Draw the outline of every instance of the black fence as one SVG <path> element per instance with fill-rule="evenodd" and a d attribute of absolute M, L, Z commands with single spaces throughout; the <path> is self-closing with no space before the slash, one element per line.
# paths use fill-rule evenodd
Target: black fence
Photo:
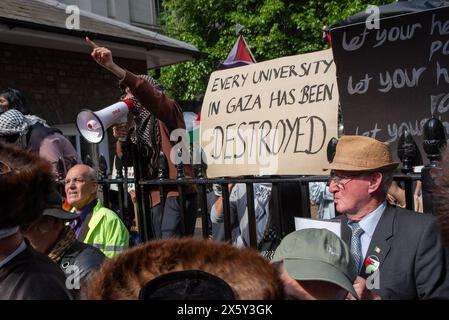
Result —
<path fill-rule="evenodd" d="M 136 211 L 138 232 L 143 243 L 154 238 L 145 216 L 149 211 L 149 186 L 155 186 L 159 189 L 161 206 L 164 206 L 166 199 L 166 187 L 171 186 L 176 186 L 179 194 L 183 218 L 186 209 L 184 189 L 189 185 L 195 185 L 197 190 L 198 214 L 202 223 L 202 236 L 208 239 L 211 235 L 211 226 L 207 201 L 207 194 L 211 191 L 213 183 L 221 186 L 223 199 L 224 229 L 224 240 L 231 240 L 231 223 L 228 184 L 242 183 L 246 185 L 246 193 L 248 208 L 248 220 L 250 245 L 260 250 L 265 250 L 257 245 L 256 222 L 254 203 L 254 183 L 271 183 L 272 187 L 270 203 L 269 222 L 263 243 L 269 243 L 275 247 L 280 240 L 287 234 L 295 230 L 294 217 L 311 217 L 311 212 L 308 186 L 310 182 L 326 182 L 329 177 L 325 176 L 269 176 L 261 177 L 247 176 L 236 178 L 226 178 L 212 179 L 206 177 L 204 165 L 193 165 L 194 176 L 186 179 L 183 163 L 177 166 L 177 179 L 167 179 L 167 172 L 162 153 L 157 179 L 148 180 L 144 179 L 143 166 L 139 161 L 138 151 L 132 147 L 130 151 L 133 157 L 134 179 L 128 179 L 120 159 L 115 159 L 117 178 L 109 179 L 107 175 L 108 169 L 104 157 L 100 156 L 98 165 L 99 171 L 98 182 L 102 187 L 104 205 L 117 212 L 122 219 L 126 219 L 125 214 Z M 441 150 L 446 142 L 444 131 L 441 123 L 436 119 L 430 119 L 424 129 L 424 149 L 430 162 L 422 169 L 421 173 L 412 173 L 412 167 L 423 163 L 420 153 L 412 137 L 408 132 L 404 132 L 399 141 L 397 153 L 402 163 L 399 167 L 401 173 L 394 175 L 394 180 L 400 183 L 404 188 L 406 197 L 406 209 L 414 210 L 414 203 L 413 186 L 415 181 L 422 181 L 422 188 L 424 213 L 432 213 L 432 201 L 431 196 L 433 185 L 433 180 L 429 170 L 437 166 Z M 136 207 L 130 200 L 127 188 L 128 183 L 135 183 Z M 328 159 L 332 159 L 335 152 L 336 141 L 331 141 L 328 146 Z M 115 183 L 118 187 L 118 192 L 112 192 L 109 187 Z M 87 164 L 92 166 L 91 159 L 86 159 Z"/>

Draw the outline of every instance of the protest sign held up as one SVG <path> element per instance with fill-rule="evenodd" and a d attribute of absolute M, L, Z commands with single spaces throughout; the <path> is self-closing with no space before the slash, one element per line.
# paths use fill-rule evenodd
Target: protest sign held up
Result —
<path fill-rule="evenodd" d="M 331 49 L 319 52 L 281 58 L 243 67 L 214 72 L 210 78 L 202 108 L 201 135 L 201 144 L 207 160 L 209 177 L 251 175 L 323 174 L 322 169 L 326 163 L 326 147 L 329 140 L 337 135 L 338 90 L 336 84 L 335 69 Z"/>
<path fill-rule="evenodd" d="M 449 101 L 449 64 L 447 60 L 449 53 L 449 8 L 445 7 L 381 19 L 378 28 L 368 28 L 365 22 L 335 28 L 331 30 L 333 49 L 337 69 L 338 85 L 345 129 L 345 134 L 353 134 L 366 135 L 392 144 L 392 150 L 396 150 L 399 138 L 406 129 L 412 134 L 418 146 L 422 145 L 423 127 L 427 120 L 434 116 L 442 121 L 447 131 L 449 127 L 448 119 Z"/>

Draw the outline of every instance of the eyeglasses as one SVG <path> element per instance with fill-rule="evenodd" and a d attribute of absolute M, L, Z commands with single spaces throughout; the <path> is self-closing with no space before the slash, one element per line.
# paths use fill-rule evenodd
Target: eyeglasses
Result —
<path fill-rule="evenodd" d="M 363 176 L 366 173 L 356 174 L 357 175 L 342 176 L 338 175 L 334 172 L 332 172 L 327 182 L 327 186 L 331 186 L 330 185 L 333 181 L 339 189 L 344 189 L 345 185 L 355 178 Z"/>
<path fill-rule="evenodd" d="M 68 179 L 64 180 L 64 184 L 67 185 L 71 185 L 72 183 L 72 182 L 76 184 L 83 184 L 87 182 L 87 181 L 91 181 L 92 180 L 88 180 L 81 178 L 75 178 L 71 179 Z"/>
<path fill-rule="evenodd" d="M 10 173 L 13 171 L 10 166 L 6 163 L 0 160 L 0 176 Z"/>

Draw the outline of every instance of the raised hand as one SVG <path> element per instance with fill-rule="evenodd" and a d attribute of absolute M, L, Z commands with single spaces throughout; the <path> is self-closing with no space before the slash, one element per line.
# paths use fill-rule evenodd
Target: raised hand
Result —
<path fill-rule="evenodd" d="M 91 56 L 97 63 L 110 71 L 120 78 L 124 78 L 126 72 L 120 67 L 114 63 L 111 51 L 105 47 L 100 47 L 94 42 L 87 37 L 86 38 L 86 42 L 91 46 L 92 50 Z"/>
<path fill-rule="evenodd" d="M 92 51 L 91 55 L 94 60 L 99 64 L 104 67 L 108 69 L 112 67 L 113 63 L 113 61 L 112 54 L 110 50 L 104 47 L 99 47 L 96 43 L 92 41 L 87 37 L 86 38 L 86 42 L 92 47 Z"/>
<path fill-rule="evenodd" d="M 381 298 L 380 296 L 374 293 L 366 287 L 366 280 L 363 278 L 359 276 L 358 275 L 353 285 L 354 288 L 356 292 L 361 300 L 380 300 Z M 349 292 L 346 300 L 355 300 L 355 296 L 354 298 Z"/>
<path fill-rule="evenodd" d="M 126 139 L 129 129 L 127 125 L 127 123 L 121 123 L 113 126 L 113 136 L 117 139 L 121 139 L 125 138 Z"/>

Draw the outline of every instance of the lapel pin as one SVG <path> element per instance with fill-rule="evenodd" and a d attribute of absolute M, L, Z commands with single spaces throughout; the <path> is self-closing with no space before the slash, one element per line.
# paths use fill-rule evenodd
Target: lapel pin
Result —
<path fill-rule="evenodd" d="M 380 266 L 380 262 L 378 257 L 374 255 L 370 255 L 365 261 L 365 273 L 367 274 L 371 274 L 378 270 L 379 266 Z"/>
<path fill-rule="evenodd" d="M 374 250 L 378 255 L 381 251 L 381 249 L 380 248 L 376 246 Z"/>

